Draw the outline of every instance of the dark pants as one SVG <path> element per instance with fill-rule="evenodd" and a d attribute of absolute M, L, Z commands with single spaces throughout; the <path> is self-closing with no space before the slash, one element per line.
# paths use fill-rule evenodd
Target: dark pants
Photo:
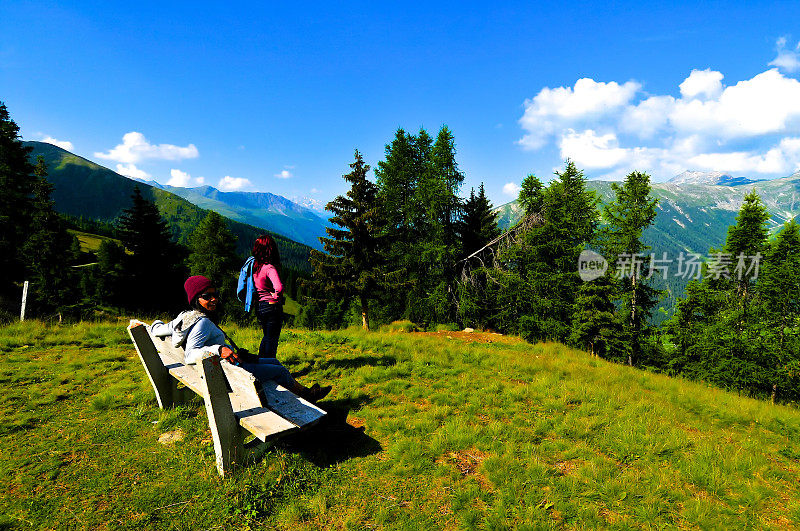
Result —
<path fill-rule="evenodd" d="M 258 305 L 257 316 L 263 332 L 263 337 L 259 349 L 259 358 L 276 358 L 278 343 L 282 325 L 283 307 L 281 304 L 270 304 L 264 301 L 260 301 Z"/>

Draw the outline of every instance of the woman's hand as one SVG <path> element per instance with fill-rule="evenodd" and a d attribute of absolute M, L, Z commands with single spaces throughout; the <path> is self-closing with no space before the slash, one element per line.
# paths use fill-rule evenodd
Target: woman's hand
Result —
<path fill-rule="evenodd" d="M 235 354 L 232 349 L 226 346 L 222 346 L 220 349 L 220 356 L 222 359 L 226 359 L 226 360 L 232 357 L 235 359 Z"/>

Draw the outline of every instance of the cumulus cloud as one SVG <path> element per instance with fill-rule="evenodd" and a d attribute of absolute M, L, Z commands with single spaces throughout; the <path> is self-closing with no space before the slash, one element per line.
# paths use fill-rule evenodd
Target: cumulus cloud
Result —
<path fill-rule="evenodd" d="M 504 194 L 513 197 L 519 196 L 520 186 L 513 182 L 509 182 L 504 185 L 502 190 Z"/>
<path fill-rule="evenodd" d="M 287 169 L 285 169 L 280 172 L 273 175 L 277 178 L 283 179 L 287 179 L 293 177 L 293 174 Z"/>
<path fill-rule="evenodd" d="M 587 78 L 578 80 L 573 87 L 542 88 L 535 97 L 525 101 L 525 111 L 519 122 L 525 134 L 518 142 L 524 149 L 535 149 L 551 144 L 558 147 L 562 158 L 570 158 L 585 169 L 601 171 L 612 177 L 637 169 L 649 171 L 656 177 L 669 177 L 686 169 L 704 169 L 779 175 L 797 168 L 795 141 L 800 135 L 800 81 L 784 74 L 777 68 L 771 68 L 750 78 L 725 86 L 723 73 L 711 69 L 693 70 L 677 87 L 678 97 L 667 94 L 645 94 L 640 83 L 629 81 L 624 83 L 595 81 Z M 788 61 L 781 66 L 787 70 Z"/>
<path fill-rule="evenodd" d="M 800 41 L 794 49 L 786 49 L 787 41 L 786 37 L 780 37 L 776 43 L 777 55 L 775 59 L 768 64 L 771 66 L 775 66 L 787 72 L 791 73 L 800 70 Z"/>
<path fill-rule="evenodd" d="M 171 169 L 170 172 L 171 178 L 166 184 L 170 186 L 181 187 L 190 187 L 192 184 L 201 185 L 205 183 L 205 178 L 203 177 L 192 178 L 190 174 L 177 169 Z"/>
<path fill-rule="evenodd" d="M 248 179 L 244 178 L 236 178 L 228 176 L 224 176 L 217 184 L 217 188 L 223 191 L 240 191 L 248 188 L 252 188 L 252 183 Z"/>
<path fill-rule="evenodd" d="M 74 145 L 70 141 L 66 141 L 58 140 L 50 136 L 44 136 L 41 141 L 47 143 L 54 145 L 68 151 L 74 151 Z"/>
<path fill-rule="evenodd" d="M 190 185 L 191 179 L 191 175 L 178 169 L 171 169 L 170 173 L 171 177 L 170 179 L 166 184 L 170 186 L 181 187 L 186 187 Z"/>
<path fill-rule="evenodd" d="M 116 164 L 116 172 L 121 175 L 136 179 L 143 180 L 151 179 L 151 175 L 144 171 L 136 167 L 132 162 L 128 164 Z"/>
<path fill-rule="evenodd" d="M 723 89 L 722 82 L 723 74 L 717 71 L 713 71 L 709 69 L 703 70 L 692 70 L 691 74 L 679 85 L 681 96 L 688 99 L 699 98 L 707 99 L 718 97 L 721 93 Z"/>
<path fill-rule="evenodd" d="M 524 101 L 525 112 L 519 123 L 528 132 L 519 142 L 524 148 L 535 149 L 542 146 L 547 140 L 560 126 L 577 121 L 598 118 L 615 111 L 629 102 L 641 87 L 638 83 L 631 81 L 626 82 L 621 85 L 616 82 L 598 82 L 588 78 L 581 78 L 571 87 L 543 88 L 534 98 Z"/>
<path fill-rule="evenodd" d="M 143 134 L 138 132 L 128 132 L 123 137 L 122 142 L 107 152 L 95 152 L 93 156 L 106 160 L 110 160 L 122 163 L 138 163 L 148 159 L 157 160 L 179 160 L 196 158 L 200 155 L 194 143 L 184 147 L 168 144 L 150 144 Z"/>

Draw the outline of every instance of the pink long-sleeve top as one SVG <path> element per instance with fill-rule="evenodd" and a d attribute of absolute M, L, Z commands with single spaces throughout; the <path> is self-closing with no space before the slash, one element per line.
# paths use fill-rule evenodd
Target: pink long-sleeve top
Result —
<path fill-rule="evenodd" d="M 255 286 L 258 293 L 258 300 L 273 303 L 278 302 L 283 290 L 283 286 L 276 268 L 271 264 L 264 264 L 253 276 Z"/>

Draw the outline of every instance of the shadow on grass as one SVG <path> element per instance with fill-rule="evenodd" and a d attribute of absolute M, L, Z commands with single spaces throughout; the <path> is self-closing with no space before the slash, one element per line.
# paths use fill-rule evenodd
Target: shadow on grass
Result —
<path fill-rule="evenodd" d="M 286 437 L 275 443 L 289 452 L 298 452 L 315 465 L 319 467 L 328 467 L 355 457 L 363 457 L 375 454 L 382 450 L 380 443 L 365 433 L 364 427 L 356 427 L 347 423 L 347 417 L 351 410 L 356 409 L 371 401 L 369 396 L 361 396 L 353 399 L 333 400 L 320 402 L 319 406 L 329 414 L 309 431 Z"/>

